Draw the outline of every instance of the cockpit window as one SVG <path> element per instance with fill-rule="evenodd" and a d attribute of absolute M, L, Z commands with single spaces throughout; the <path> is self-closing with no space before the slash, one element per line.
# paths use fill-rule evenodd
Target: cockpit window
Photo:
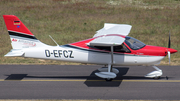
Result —
<path fill-rule="evenodd" d="M 134 38 L 127 36 L 125 38 L 125 42 L 131 49 L 136 50 L 143 48 L 145 46 L 146 46 L 144 43 Z"/>

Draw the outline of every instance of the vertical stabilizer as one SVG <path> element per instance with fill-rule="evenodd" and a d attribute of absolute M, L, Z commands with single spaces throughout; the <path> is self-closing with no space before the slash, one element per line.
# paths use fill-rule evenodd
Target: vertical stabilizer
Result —
<path fill-rule="evenodd" d="M 13 49 L 20 49 L 24 48 L 39 47 L 46 45 L 44 44 L 37 39 L 29 30 L 20 20 L 19 18 L 13 15 L 3 15 L 4 20 L 9 34 L 10 35 L 11 43 Z"/>

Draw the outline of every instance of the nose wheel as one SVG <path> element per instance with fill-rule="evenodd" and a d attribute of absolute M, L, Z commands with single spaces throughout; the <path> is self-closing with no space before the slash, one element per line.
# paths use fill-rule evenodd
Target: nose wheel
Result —
<path fill-rule="evenodd" d="M 151 66 L 156 70 L 151 72 L 144 76 L 150 78 L 159 79 L 162 75 L 163 74 L 162 70 L 155 66 Z"/>

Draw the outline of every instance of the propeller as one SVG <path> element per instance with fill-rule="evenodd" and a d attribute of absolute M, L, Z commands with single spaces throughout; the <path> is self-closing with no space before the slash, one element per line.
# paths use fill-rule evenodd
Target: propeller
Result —
<path fill-rule="evenodd" d="M 169 31 L 169 37 L 168 48 L 170 48 L 171 42 L 171 36 L 170 38 L 171 35 Z"/>
<path fill-rule="evenodd" d="M 169 64 L 170 66 L 170 52 L 168 50 L 168 54 Z"/>
<path fill-rule="evenodd" d="M 169 38 L 168 47 L 169 49 L 171 45 L 171 36 L 170 38 L 171 35 L 169 31 Z M 169 66 L 170 64 L 170 53 L 171 55 L 170 50 L 169 52 L 167 48 L 168 57 L 169 61 Z"/>

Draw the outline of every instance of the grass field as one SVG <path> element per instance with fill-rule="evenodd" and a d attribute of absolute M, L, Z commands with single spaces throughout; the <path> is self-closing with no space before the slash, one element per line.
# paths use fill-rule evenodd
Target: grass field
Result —
<path fill-rule="evenodd" d="M 4 57 L 5 54 L 11 50 L 10 39 L 6 28 L 3 19 L 2 15 L 16 15 L 39 40 L 47 44 L 52 45 L 56 44 L 49 38 L 49 34 L 56 40 L 58 44 L 62 45 L 90 38 L 94 35 L 96 31 L 102 28 L 104 23 L 129 24 L 133 26 L 129 35 L 140 40 L 146 44 L 167 47 L 168 45 L 168 39 L 169 31 L 171 34 L 171 48 L 178 50 L 180 50 L 180 12 L 180 0 L 0 0 L 0 60 L 0 64 L 81 64 L 79 63 L 74 63 L 46 60 L 25 58 L 19 57 Z M 180 65 L 180 52 L 171 55 L 171 65 Z M 168 59 L 167 57 L 162 61 L 161 65 L 168 65 Z"/>

